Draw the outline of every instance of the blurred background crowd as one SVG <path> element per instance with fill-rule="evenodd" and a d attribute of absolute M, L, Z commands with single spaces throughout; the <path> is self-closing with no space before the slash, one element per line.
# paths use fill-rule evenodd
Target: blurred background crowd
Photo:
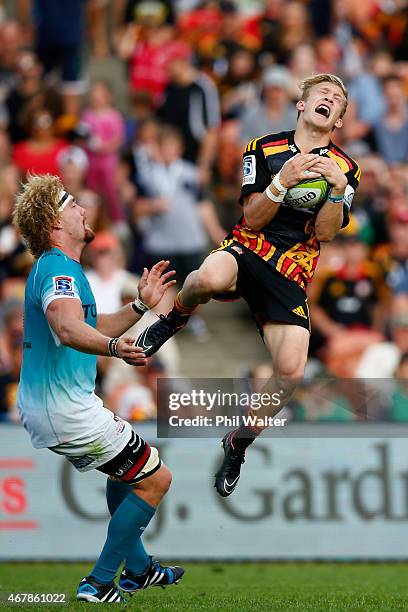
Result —
<path fill-rule="evenodd" d="M 333 140 L 359 162 L 362 170 L 361 183 L 353 203 L 351 224 L 331 243 L 324 245 L 314 282 L 309 289 L 313 329 L 307 379 L 312 386 L 321 377 L 380 379 L 393 383 L 370 417 L 407 422 L 408 418 L 408 0 L 116 0 L 3 0 L 0 4 L 0 420 L 17 420 L 16 395 L 22 348 L 24 283 L 33 261 L 11 222 L 14 197 L 27 172 L 58 174 L 87 212 L 88 221 L 97 231 L 96 240 L 84 251 L 84 261 L 100 312 L 111 312 L 135 297 L 140 270 L 162 258 L 170 259 L 180 284 L 238 218 L 242 151 L 250 138 L 295 128 L 299 82 L 316 71 L 341 75 L 350 90 L 350 102 L 343 129 L 334 133 Z M 148 419 L 156 416 L 155 389 L 157 378 L 185 374 L 178 335 L 157 354 L 146 368 L 132 368 L 119 360 L 99 359 L 98 387 L 108 406 L 125 418 Z M 348 395 L 337 388 L 338 401 L 316 402 L 299 393 L 289 413 L 296 420 L 357 420 L 363 418 Z M 211 333 L 211 322 L 202 309 L 182 333 L 202 347 L 211 338 L 213 361 L 222 338 Z M 255 361 L 250 376 L 255 379 L 269 376 L 268 365 Z M 240 373 L 220 369 L 221 375 L 243 375 L 247 357 L 243 351 Z M 200 376 L 205 368 L 200 358 L 187 371 Z M 167 312 L 175 295 L 168 295 L 157 310 Z M 155 317 L 149 313 L 136 327 L 135 334 Z M 230 310 L 248 326 L 247 311 Z M 234 339 L 240 353 L 239 336 Z"/>

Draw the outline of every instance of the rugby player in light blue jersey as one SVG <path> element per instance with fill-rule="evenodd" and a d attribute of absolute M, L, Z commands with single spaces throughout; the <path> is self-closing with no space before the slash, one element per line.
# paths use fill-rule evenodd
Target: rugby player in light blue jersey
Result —
<path fill-rule="evenodd" d="M 26 284 L 23 361 L 18 394 L 18 405 L 22 420 L 35 448 L 47 448 L 66 457 L 80 472 L 95 469 L 107 474 L 107 502 L 111 517 L 106 541 L 99 558 L 90 575 L 81 580 L 77 593 L 77 599 L 93 602 L 123 602 L 121 591 L 132 592 L 152 586 L 165 586 L 179 582 L 184 572 L 181 567 L 163 567 L 146 553 L 141 537 L 171 483 L 171 473 L 159 458 L 158 452 L 133 431 L 131 425 L 110 412 L 94 393 L 97 355 L 118 357 L 135 366 L 145 365 L 147 359 L 141 349 L 135 346 L 135 338 L 123 334 L 143 316 L 144 312 L 158 303 L 167 289 L 174 284 L 173 272 L 165 272 L 170 262 L 162 260 L 149 270 L 145 269 L 139 284 L 139 298 L 111 315 L 98 315 L 93 294 L 79 261 L 85 245 L 94 238 L 93 232 L 86 222 L 85 211 L 64 188 L 58 176 L 29 176 L 16 200 L 14 219 L 36 260 Z M 124 560 L 124 567 L 117 587 L 113 579 Z"/>

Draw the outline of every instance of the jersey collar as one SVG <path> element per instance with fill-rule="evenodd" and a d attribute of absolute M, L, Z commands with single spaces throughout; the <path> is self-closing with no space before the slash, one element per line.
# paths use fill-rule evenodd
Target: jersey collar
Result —
<path fill-rule="evenodd" d="M 300 153 L 300 151 L 296 144 L 294 139 L 295 131 L 293 130 L 288 133 L 288 145 L 290 150 L 294 153 Z M 321 155 L 323 155 L 330 151 L 333 146 L 333 144 L 331 140 L 330 140 L 328 145 L 325 147 L 318 147 L 313 149 L 308 153 L 313 153 Z"/>
<path fill-rule="evenodd" d="M 54 246 L 52 246 L 50 250 L 50 252 L 55 252 L 58 254 L 59 254 L 65 258 L 81 266 L 81 263 L 78 261 L 72 258 L 64 252 L 58 247 Z"/>

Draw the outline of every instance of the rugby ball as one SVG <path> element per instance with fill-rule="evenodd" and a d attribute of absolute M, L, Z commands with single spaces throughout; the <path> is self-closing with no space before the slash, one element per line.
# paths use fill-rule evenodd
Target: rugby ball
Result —
<path fill-rule="evenodd" d="M 284 202 L 289 206 L 295 208 L 312 209 L 327 198 L 329 191 L 329 185 L 324 177 L 321 177 L 313 179 L 307 179 L 290 188 L 285 195 Z"/>

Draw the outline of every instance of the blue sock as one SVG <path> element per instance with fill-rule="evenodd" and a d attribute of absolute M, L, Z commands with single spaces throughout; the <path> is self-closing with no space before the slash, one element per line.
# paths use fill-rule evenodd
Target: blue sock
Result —
<path fill-rule="evenodd" d="M 123 560 L 127 558 L 130 552 L 134 548 L 135 538 L 140 539 L 140 536 L 149 523 L 155 512 L 155 508 L 146 502 L 131 491 L 119 505 L 113 515 L 109 523 L 107 539 L 99 558 L 91 574 L 97 582 L 108 584 L 113 580 L 119 567 Z"/>
<path fill-rule="evenodd" d="M 106 485 L 106 495 L 107 503 L 110 514 L 112 517 L 118 507 L 126 497 L 132 490 L 131 486 L 121 481 L 115 481 L 109 478 L 108 477 Z"/>
<path fill-rule="evenodd" d="M 136 540 L 125 562 L 126 569 L 130 570 L 133 574 L 138 575 L 142 574 L 146 571 L 150 564 L 150 558 L 144 547 L 141 537 L 136 539 Z M 120 481 L 115 481 L 109 478 L 107 480 L 106 493 L 108 508 L 111 515 L 112 516 L 118 507 L 132 489 L 130 485 Z"/>

